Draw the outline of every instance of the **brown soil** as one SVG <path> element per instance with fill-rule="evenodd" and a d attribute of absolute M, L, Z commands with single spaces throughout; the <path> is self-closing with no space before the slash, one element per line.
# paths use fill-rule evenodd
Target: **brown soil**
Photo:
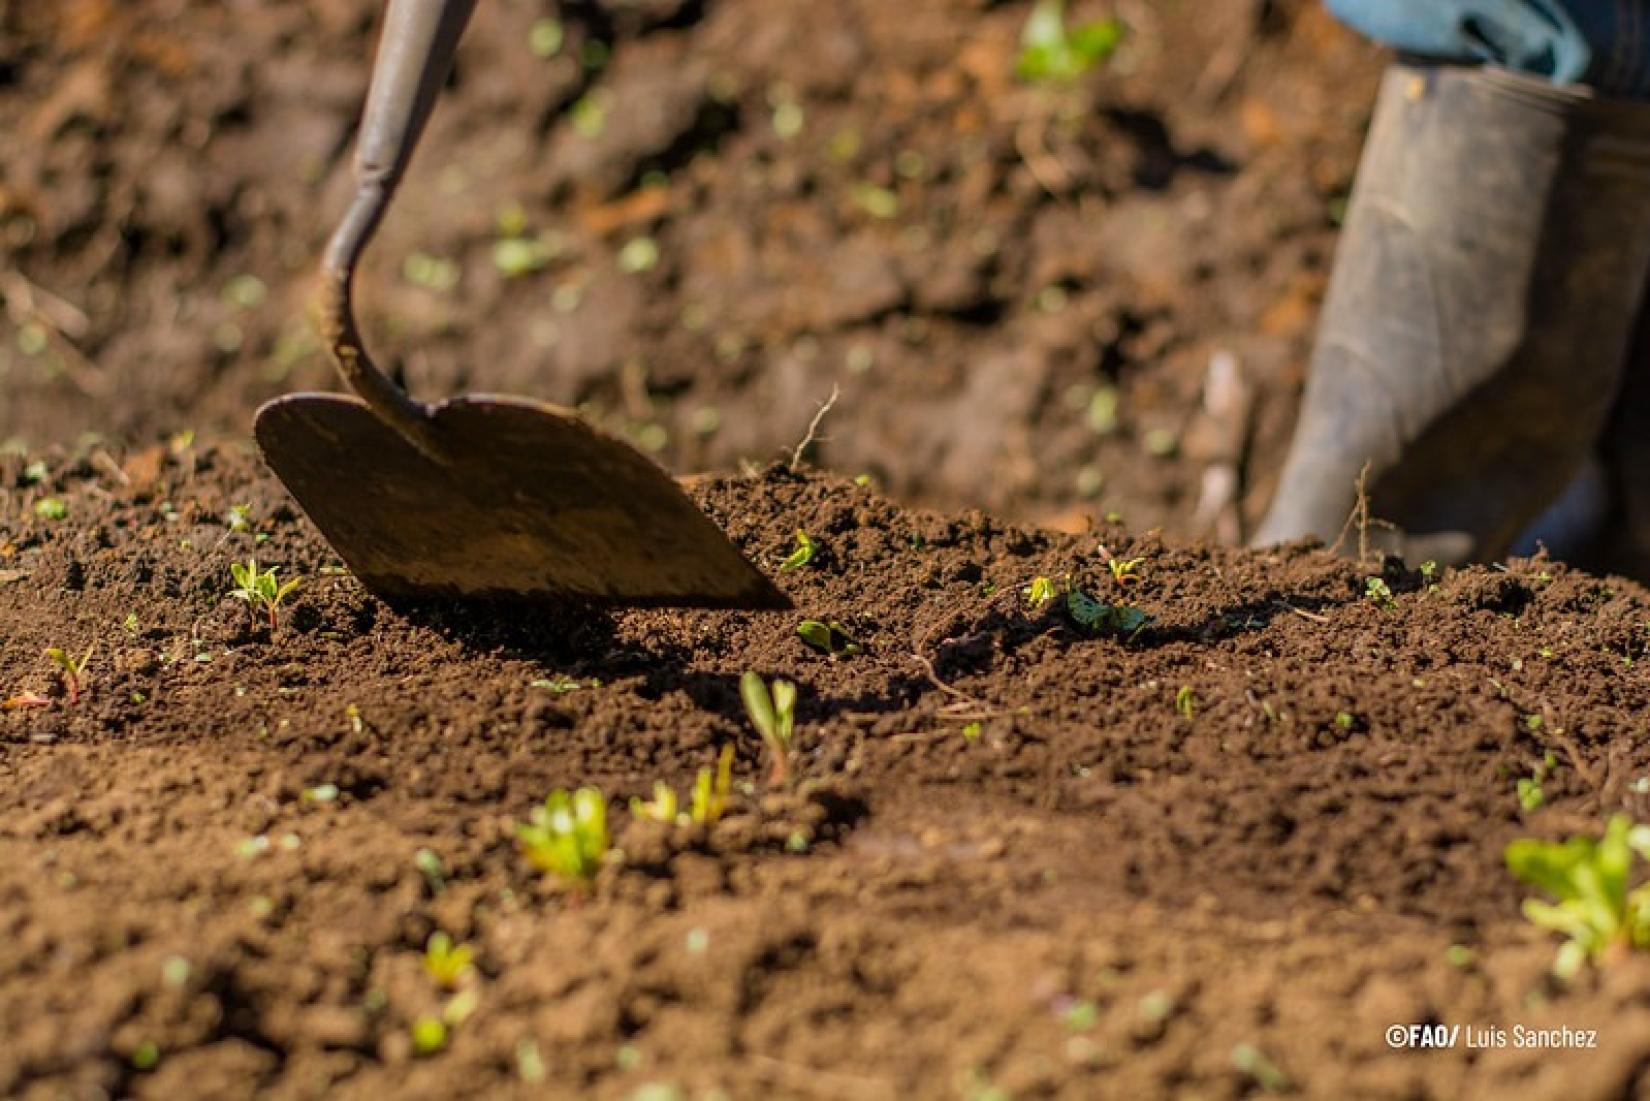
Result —
<path fill-rule="evenodd" d="M 1258 555 L 1183 541 L 1254 519 L 1279 460 L 1379 57 L 1304 0 L 1074 0 L 1080 18 L 1116 10 L 1133 29 L 1117 58 L 1069 90 L 1027 90 L 1010 77 L 1024 1 L 504 0 L 483 5 L 420 159 L 364 275 L 367 330 L 421 395 L 490 389 L 576 403 L 681 469 L 754 467 L 693 492 L 798 603 L 796 615 L 391 607 L 361 591 L 242 441 L 258 400 L 332 381 L 302 318 L 314 257 L 342 201 L 377 0 L 79 0 L 0 6 L 0 631 L 0 724 L 0 1096 L 210 1097 L 1003 1098 L 1175 1097 L 1600 1098 L 1650 1096 L 1650 960 L 1635 957 L 1561 987 L 1547 976 L 1555 943 L 1525 922 L 1501 850 L 1510 838 L 1592 831 L 1614 810 L 1647 817 L 1650 594 L 1541 560 L 1425 578 L 1388 564 L 1396 609 L 1365 599 L 1363 567 L 1302 547 Z M 611 796 L 618 858 L 578 897 L 530 869 L 512 830 L 550 790 L 589 784 Z M 1597 1028 L 1598 1050 L 1392 1051 L 1390 1024 Z M 736 749 L 734 808 L 709 831 L 632 822 L 627 799 L 687 783 L 728 744 Z M 409 1026 L 447 1003 L 420 962 L 435 929 L 476 948 L 475 1008 L 438 1055 L 413 1054 Z M 736 689 L 747 669 L 800 685 L 795 781 L 776 786 Z M 1034 576 L 1071 582 L 1152 617 L 1138 632 L 1092 631 L 1020 594 Z M 229 597 L 228 562 L 251 554 L 304 581 L 272 630 Z M 558 234 L 543 270 L 506 280 L 493 262 L 500 210 L 517 203 L 529 235 Z M 795 443 L 834 383 L 842 390 L 814 459 L 878 487 L 760 467 Z M 865 651 L 831 660 L 797 639 L 800 616 L 840 621 Z M 1210 360 L 1235 355 L 1241 378 L 1219 419 L 1204 411 Z M 1196 508 L 1209 466 L 1239 473 L 1238 513 Z M 1552 753 L 1544 809 L 1521 812 L 1514 784 Z M 556 57 L 534 57 L 528 29 L 554 11 L 567 31 Z M 92 654 L 73 701 L 44 650 Z M 414 253 L 453 264 L 445 290 L 406 278 Z M 778 573 L 799 526 L 822 543 L 814 565 Z M 618 256 L 641 236 L 659 248 L 655 265 L 627 274 Z M 606 108 L 599 134 L 572 125 L 579 100 Z M 1114 582 L 1105 557 L 1142 558 L 1136 583 Z M 1013 527 L 963 506 L 1067 528 Z"/>
<path fill-rule="evenodd" d="M 1650 811 L 1634 783 L 1650 766 L 1637 726 L 1650 696 L 1645 650 L 1650 594 L 1536 560 L 1424 579 L 1389 567 L 1395 610 L 1363 597 L 1364 569 L 1313 550 L 1265 554 L 1201 549 L 1108 527 L 1073 537 L 1011 527 L 982 516 L 907 512 L 852 482 L 769 472 L 702 484 L 697 498 L 758 561 L 773 567 L 800 525 L 823 544 L 814 565 L 776 575 L 804 615 L 844 623 L 865 652 L 833 661 L 799 642 L 795 614 L 567 613 L 384 606 L 345 574 L 254 458 L 238 451 L 182 449 L 172 455 L 58 464 L 33 488 L 15 461 L 7 468 L 0 685 L 49 697 L 51 706 L 0 713 L 6 814 L 0 821 L 0 1092 L 28 1096 L 459 1096 L 955 1098 L 1241 1097 L 1266 1085 L 1233 1063 L 1248 1044 L 1307 1097 L 1617 1097 L 1638 1095 L 1650 1033 L 1645 959 L 1559 989 L 1544 977 L 1555 945 L 1525 922 L 1499 853 L 1509 838 L 1590 829 L 1607 810 Z M 529 869 L 510 828 L 553 788 L 595 783 L 621 804 L 661 779 L 683 788 L 725 743 L 737 747 L 735 812 L 706 835 L 613 819 L 624 860 L 578 902 Z M 441 1005 L 420 950 L 436 928 L 476 946 L 479 1007 L 439 1056 L 411 1056 L 408 1023 Z M 1596 1027 L 1601 1050 L 1393 1052 L 1383 1038 L 1390 1023 Z M 1059 609 L 1030 609 L 1020 590 L 1034 575 L 1065 576 L 1103 599 L 1120 598 L 1099 548 L 1143 560 L 1125 595 L 1153 619 L 1130 637 L 1084 631 Z M 800 685 L 796 782 L 776 789 L 735 687 L 747 668 Z M 228 596 L 227 562 L 252 553 L 306 579 L 273 632 Z M 96 645 L 80 700 L 70 705 L 42 650 Z M 1540 812 L 1521 817 L 1513 784 L 1549 751 L 1559 762 Z M 439 855 L 446 882 L 438 891 L 414 863 L 421 847 Z M 48 491 L 66 502 L 67 519 L 37 519 L 31 504 Z M 532 682 L 561 677 L 601 682 L 559 695 Z M 247 504 L 253 530 L 228 532 L 224 516 Z M 521 1082 L 529 1045 L 545 1077 Z"/>
<path fill-rule="evenodd" d="M 1279 465 L 1334 233 L 1333 217 L 1351 179 L 1380 56 L 1305 0 L 1133 0 L 1115 5 L 1132 34 L 1114 61 L 1068 91 L 1022 87 L 1011 76 L 1025 1 L 585 0 L 560 5 L 567 42 L 551 60 L 526 48 L 531 26 L 556 6 L 527 0 L 482 5 L 424 147 L 362 279 L 368 334 L 425 396 L 467 389 L 524 393 L 575 405 L 654 448 L 676 469 L 728 469 L 792 445 L 836 383 L 843 393 L 818 459 L 830 469 L 871 472 L 900 499 L 1044 520 L 1082 503 L 1192 535 L 1211 525 L 1193 509 L 1206 464 L 1237 456 L 1245 514 L 1253 521 Z M 316 255 L 349 190 L 348 157 L 379 0 L 280 0 L 239 6 L 186 0 L 61 0 L 0 6 L 0 133 L 13 137 L 0 167 L 0 239 L 16 267 L 0 290 L 0 438 L 42 446 L 93 430 L 122 441 L 150 440 L 184 426 L 240 439 L 259 400 L 333 382 L 303 317 Z M 1253 399 L 1247 440 L 1213 440 L 1196 411 L 1211 356 L 1235 352 Z M 499 211 L 518 203 L 529 235 L 555 234 L 559 251 L 539 273 L 506 280 L 492 261 Z M 415 252 L 451 263 L 456 286 L 436 291 L 403 275 Z M 658 244 L 656 266 L 626 275 L 616 258 L 638 236 Z M 581 136 L 569 108 L 582 99 L 607 106 L 600 133 Z M 776 103 L 802 109 L 794 138 L 775 132 Z M 592 71 L 576 60 L 588 41 L 608 44 L 609 61 Z M 888 218 L 867 210 L 869 195 L 897 201 Z M 1111 9 L 1085 1 L 1072 14 L 1086 19 Z"/>

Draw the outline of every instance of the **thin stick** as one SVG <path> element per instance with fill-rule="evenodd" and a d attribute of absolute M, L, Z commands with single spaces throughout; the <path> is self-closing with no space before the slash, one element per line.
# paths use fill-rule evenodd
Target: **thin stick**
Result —
<path fill-rule="evenodd" d="M 1372 526 L 1396 531 L 1396 526 L 1387 521 L 1372 517 L 1366 485 L 1371 463 L 1366 461 L 1356 481 L 1356 499 L 1355 504 L 1335 542 L 1329 548 L 1331 553 L 1338 554 L 1351 530 L 1355 527 L 1358 534 L 1358 564 L 1364 563 L 1369 557 L 1368 532 Z"/>
<path fill-rule="evenodd" d="M 833 383 L 833 389 L 828 399 L 819 407 L 810 423 L 805 436 L 793 451 L 788 467 L 792 472 L 800 466 L 804 453 L 818 438 L 817 433 L 825 417 L 837 401 L 840 394 L 840 387 Z"/>

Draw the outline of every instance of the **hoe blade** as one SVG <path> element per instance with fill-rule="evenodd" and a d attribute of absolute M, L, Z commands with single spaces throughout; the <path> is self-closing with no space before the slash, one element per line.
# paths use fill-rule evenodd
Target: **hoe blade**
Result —
<path fill-rule="evenodd" d="M 361 583 L 380 596 L 588 601 L 614 605 L 783 609 L 790 604 L 660 468 L 629 446 L 595 429 L 567 410 L 516 398 L 464 397 L 434 406 L 432 434 L 441 458 L 432 458 L 382 422 L 361 400 L 339 395 L 297 394 L 266 403 L 258 412 L 254 428 L 262 455 Z"/>

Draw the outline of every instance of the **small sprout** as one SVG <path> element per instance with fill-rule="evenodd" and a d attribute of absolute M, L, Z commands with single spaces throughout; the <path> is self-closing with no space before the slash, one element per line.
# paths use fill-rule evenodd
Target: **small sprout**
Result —
<path fill-rule="evenodd" d="M 1350 731 L 1353 727 L 1355 722 L 1355 718 L 1351 713 L 1344 711 L 1338 711 L 1333 719 L 1336 726 L 1343 730 Z"/>
<path fill-rule="evenodd" d="M 422 965 L 426 973 L 437 985 L 445 989 L 455 989 L 475 975 L 474 951 L 470 946 L 456 943 L 450 935 L 437 929 L 428 939 Z"/>
<path fill-rule="evenodd" d="M 638 274 L 652 269 L 658 264 L 660 257 L 660 249 L 653 237 L 641 236 L 630 240 L 619 251 L 617 261 L 620 270 L 628 274 Z"/>
<path fill-rule="evenodd" d="M 450 291 L 458 284 L 460 277 L 460 266 L 452 260 L 438 257 L 416 250 L 405 258 L 402 268 L 403 278 L 413 285 L 436 292 Z"/>
<path fill-rule="evenodd" d="M 335 801 L 341 792 L 335 783 L 324 783 L 307 789 L 301 793 L 301 801 L 309 803 L 330 803 Z"/>
<path fill-rule="evenodd" d="M 638 798 L 632 798 L 630 802 L 630 810 L 633 817 L 642 820 L 670 824 L 676 823 L 678 818 L 678 798 L 673 788 L 663 781 L 656 781 L 654 785 L 654 795 L 652 801 L 644 801 Z"/>
<path fill-rule="evenodd" d="M 284 583 L 278 581 L 276 568 L 260 571 L 255 558 L 249 558 L 244 565 L 238 562 L 230 562 L 230 572 L 237 587 L 230 592 L 231 596 L 244 602 L 255 612 L 260 606 L 265 612 L 271 629 L 276 629 L 278 610 L 285 597 L 300 585 L 302 578 L 294 578 Z"/>
<path fill-rule="evenodd" d="M 1174 1012 L 1176 1007 L 1173 996 L 1164 990 L 1154 990 L 1143 996 L 1138 1003 L 1138 1011 L 1143 1020 L 1153 1023 L 1160 1023 L 1168 1019 Z"/>
<path fill-rule="evenodd" d="M 1650 826 L 1636 825 L 1624 815 L 1611 817 L 1601 840 L 1578 835 L 1557 843 L 1524 838 L 1510 843 L 1505 852 L 1506 865 L 1516 877 L 1552 897 L 1553 902 L 1528 897 L 1522 910 L 1530 922 L 1568 937 L 1556 956 L 1552 971 L 1560 980 L 1574 977 L 1586 963 L 1616 958 L 1632 950 L 1650 949 L 1650 883 L 1628 889 L 1636 858 L 1650 860 Z"/>
<path fill-rule="evenodd" d="M 38 484 L 46 480 L 49 475 L 48 465 L 42 460 L 37 460 L 28 464 L 22 471 L 22 478 L 26 484 Z"/>
<path fill-rule="evenodd" d="M 1516 784 L 1516 790 L 1519 803 L 1524 812 L 1532 813 L 1542 808 L 1547 801 L 1542 786 L 1545 780 L 1550 777 L 1557 765 L 1556 757 L 1550 752 L 1545 755 L 1542 762 L 1535 766 L 1531 776 L 1519 778 Z"/>
<path fill-rule="evenodd" d="M 242 533 L 251 530 L 250 505 L 242 504 L 231 506 L 228 510 L 224 521 L 230 532 L 235 533 Z"/>
<path fill-rule="evenodd" d="M 135 612 L 128 612 L 122 623 L 123 629 L 131 634 L 137 634 L 140 625 L 138 618 Z"/>
<path fill-rule="evenodd" d="M 962 730 L 962 734 L 965 742 L 971 744 L 977 741 L 981 736 L 983 730 L 982 725 L 979 721 L 972 721 L 965 725 Z"/>
<path fill-rule="evenodd" d="M 1108 555 L 1105 560 L 1108 568 L 1114 580 L 1120 585 L 1139 582 L 1136 572 L 1141 564 L 1146 560 L 1143 556 L 1130 559 L 1123 559 Z"/>
<path fill-rule="evenodd" d="M 442 1008 L 441 1014 L 443 1022 L 451 1028 L 461 1027 L 479 1009 L 480 993 L 473 985 L 461 990 L 448 999 Z"/>
<path fill-rule="evenodd" d="M 432 849 L 420 848 L 414 854 L 413 862 L 416 870 L 423 876 L 432 895 L 438 895 L 444 890 L 446 882 L 444 866 L 440 858 Z"/>
<path fill-rule="evenodd" d="M 77 705 L 85 680 L 85 671 L 95 648 L 95 641 L 78 660 L 60 647 L 49 647 L 45 652 L 46 656 L 59 667 L 61 679 L 67 696 L 68 706 Z"/>
<path fill-rule="evenodd" d="M 815 620 L 806 620 L 798 625 L 797 634 L 809 646 L 833 658 L 856 655 L 862 652 L 862 645 L 837 621 L 824 622 Z"/>
<path fill-rule="evenodd" d="M 795 535 L 797 547 L 781 564 L 779 568 L 782 573 L 802 568 L 812 562 L 818 550 L 818 545 L 804 530 L 797 528 Z"/>
<path fill-rule="evenodd" d="M 437 1054 L 446 1047 L 448 1040 L 448 1028 L 439 1017 L 424 1015 L 414 1020 L 410 1026 L 410 1032 L 414 1053 L 422 1058 Z"/>
<path fill-rule="evenodd" d="M 1113 54 L 1124 37 L 1124 26 L 1114 18 L 1101 19 L 1067 29 L 1064 0 L 1039 0 L 1022 28 L 1020 49 L 1015 66 L 1016 75 L 1022 80 L 1031 83 L 1069 83 L 1079 78 Z"/>
<path fill-rule="evenodd" d="M 527 861 L 538 870 L 555 876 L 568 886 L 581 889 L 592 880 L 609 850 L 606 800 L 598 789 L 584 787 L 571 794 L 559 789 L 549 795 L 543 805 L 534 809 L 529 823 L 518 824 L 515 832 Z"/>
<path fill-rule="evenodd" d="M 162 964 L 162 981 L 165 986 L 175 989 L 186 986 L 192 974 L 192 965 L 188 959 L 180 955 L 171 955 Z"/>
<path fill-rule="evenodd" d="M 1476 961 L 1476 954 L 1473 949 L 1468 946 L 1460 944 L 1452 944 L 1445 951 L 1445 961 L 1452 966 L 1463 970 L 1472 966 Z"/>
<path fill-rule="evenodd" d="M 65 519 L 68 514 L 68 508 L 64 501 L 57 497 L 47 496 L 35 502 L 33 509 L 36 516 L 42 519 L 53 521 L 59 521 Z"/>
<path fill-rule="evenodd" d="M 541 239 L 516 236 L 502 239 L 495 243 L 492 256 L 493 262 L 500 274 L 509 279 L 520 278 L 542 270 L 555 258 L 557 251 L 551 244 Z"/>
<path fill-rule="evenodd" d="M 1088 1031 L 1099 1022 L 1100 1012 L 1098 1007 L 1093 1001 L 1079 1000 L 1069 1005 L 1061 1016 L 1066 1029 L 1076 1032 Z"/>
<path fill-rule="evenodd" d="M 771 783 L 782 784 L 788 776 L 794 724 L 795 684 L 777 677 L 770 687 L 755 671 L 747 671 L 740 680 L 740 692 L 752 725 L 758 730 L 773 759 Z"/>
<path fill-rule="evenodd" d="M 570 118 L 573 129 L 580 136 L 592 140 L 601 136 L 605 129 L 607 112 L 607 98 L 598 90 L 582 97 L 570 107 Z"/>
<path fill-rule="evenodd" d="M 1109 605 L 1098 601 L 1076 588 L 1069 588 L 1066 595 L 1068 613 L 1076 624 L 1090 631 L 1108 631 L 1132 638 L 1149 624 L 1151 617 L 1132 605 L 1122 604 Z"/>
<path fill-rule="evenodd" d="M 530 687 L 547 690 L 555 694 L 565 694 L 585 688 L 599 688 L 602 682 L 596 678 L 590 678 L 583 680 L 578 680 L 564 675 L 558 675 L 551 678 L 539 678 L 530 682 Z"/>
<path fill-rule="evenodd" d="M 900 209 L 900 201 L 898 195 L 893 191 L 865 181 L 854 186 L 852 194 L 855 204 L 872 217 L 881 220 L 890 220 L 898 216 Z"/>
<path fill-rule="evenodd" d="M 131 1054 L 131 1064 L 134 1069 L 140 1071 L 151 1071 L 159 1064 L 161 1052 L 157 1043 L 152 1040 L 143 1040 Z"/>
<path fill-rule="evenodd" d="M 714 775 L 709 768 L 701 769 L 696 778 L 690 804 L 690 820 L 697 824 L 712 825 L 721 819 L 726 810 L 730 790 L 733 759 L 733 745 L 727 744 L 722 748 Z"/>
<path fill-rule="evenodd" d="M 1281 1092 L 1290 1089 L 1290 1081 L 1286 1074 L 1258 1048 L 1246 1043 L 1239 1043 L 1232 1050 L 1231 1059 L 1234 1069 L 1249 1076 L 1266 1092 Z"/>
<path fill-rule="evenodd" d="M 1422 563 L 1419 569 L 1423 582 L 1429 586 L 1437 584 L 1438 566 L 1432 559 Z"/>
<path fill-rule="evenodd" d="M 530 51 L 537 57 L 544 59 L 552 58 L 561 51 L 565 38 L 565 32 L 561 22 L 553 18 L 543 18 L 534 22 L 529 31 L 528 43 Z"/>
<path fill-rule="evenodd" d="M 783 99 L 774 107 L 771 119 L 772 128 L 777 137 L 787 141 L 796 137 L 802 132 L 805 122 L 805 112 L 801 105 L 790 99 Z"/>
<path fill-rule="evenodd" d="M 541 1052 L 536 1042 L 530 1039 L 520 1040 L 515 1048 L 517 1075 L 522 1081 L 529 1084 L 539 1084 L 545 1080 L 547 1073 Z"/>
<path fill-rule="evenodd" d="M 1375 576 L 1366 578 L 1365 589 L 1365 598 L 1386 610 L 1396 610 L 1398 606 L 1390 587 L 1382 578 Z"/>
<path fill-rule="evenodd" d="M 1543 730 L 1545 723 L 1544 715 L 1538 714 L 1530 714 L 1526 716 L 1525 723 L 1528 730 L 1532 733 L 1538 733 Z"/>
<path fill-rule="evenodd" d="M 1045 605 L 1057 595 L 1056 583 L 1048 576 L 1038 576 L 1022 590 L 1022 595 L 1033 608 L 1040 608 Z"/>
<path fill-rule="evenodd" d="M 1197 703 L 1193 688 L 1189 685 L 1182 685 L 1175 696 L 1175 708 L 1178 713 L 1189 719 L 1195 715 Z"/>

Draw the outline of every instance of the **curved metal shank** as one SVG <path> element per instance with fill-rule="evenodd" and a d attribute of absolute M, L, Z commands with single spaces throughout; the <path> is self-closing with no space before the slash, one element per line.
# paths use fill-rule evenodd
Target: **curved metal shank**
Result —
<path fill-rule="evenodd" d="M 345 382 L 388 424 L 425 454 L 435 453 L 429 408 L 406 394 L 372 362 L 363 345 L 352 313 L 352 284 L 355 266 L 384 214 L 451 67 L 453 56 L 477 0 L 389 0 L 360 130 L 355 163 L 356 191 L 352 202 L 331 238 L 324 256 L 318 310 L 320 331 Z"/>

